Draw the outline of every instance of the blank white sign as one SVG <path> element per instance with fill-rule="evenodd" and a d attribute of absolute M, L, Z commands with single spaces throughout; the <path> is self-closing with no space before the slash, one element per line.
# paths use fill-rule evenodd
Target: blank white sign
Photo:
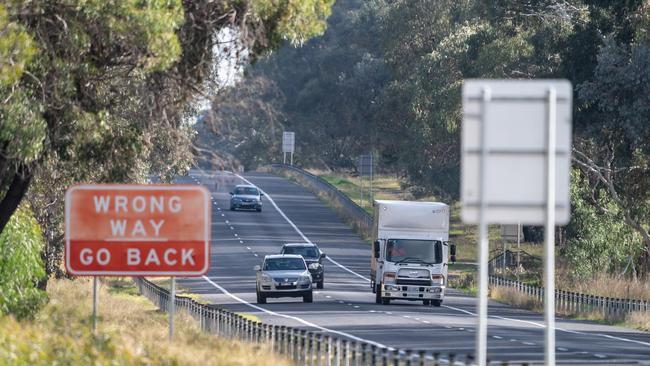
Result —
<path fill-rule="evenodd" d="M 282 149 L 283 153 L 292 153 L 294 152 L 295 142 L 295 133 L 293 132 L 283 132 Z"/>
<path fill-rule="evenodd" d="M 481 124 L 485 123 L 485 137 L 487 153 L 485 164 L 485 197 L 487 208 L 485 216 L 488 223 L 503 224 L 541 224 L 545 223 L 546 201 L 546 155 L 548 120 L 548 106 L 549 90 L 554 87 L 557 96 L 556 103 L 557 132 L 556 137 L 556 224 L 567 224 L 570 215 L 569 184 L 571 145 L 572 88 L 570 82 L 563 80 L 467 80 L 463 87 L 463 109 L 461 175 L 462 220 L 466 223 L 477 224 L 479 220 L 480 192 Z M 483 92 L 490 96 L 488 101 L 483 102 Z"/>

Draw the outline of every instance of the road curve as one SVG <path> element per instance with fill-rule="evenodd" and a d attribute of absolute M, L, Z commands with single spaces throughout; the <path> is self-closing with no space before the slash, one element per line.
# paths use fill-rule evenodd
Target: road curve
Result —
<path fill-rule="evenodd" d="M 442 354 L 453 353 L 462 356 L 473 352 L 475 339 L 475 298 L 450 290 L 441 308 L 425 307 L 420 303 L 395 301 L 389 305 L 376 305 L 368 283 L 370 247 L 337 217 L 335 213 L 308 191 L 294 182 L 267 173 L 247 173 L 240 176 L 232 173 L 192 170 L 189 175 L 177 178 L 176 183 L 205 185 L 212 193 L 212 248 L 211 269 L 205 277 L 180 280 L 181 285 L 216 305 L 233 311 L 254 314 L 269 324 L 281 324 L 330 333 L 387 347 L 432 350 Z M 252 267 L 260 263 L 265 254 L 276 254 L 284 242 L 316 242 L 331 260 L 325 263 L 326 271 L 325 288 L 314 292 L 314 304 L 303 304 L 300 299 L 270 299 L 266 305 L 255 304 L 255 275 Z M 556 351 L 558 364 L 625 364 L 650 365 L 650 334 L 596 323 L 557 318 Z M 488 339 L 488 356 L 491 360 L 541 364 L 543 360 L 543 316 L 490 301 Z M 261 188 L 267 195 L 262 212 L 228 211 L 229 191 L 234 185 L 249 182 Z"/>

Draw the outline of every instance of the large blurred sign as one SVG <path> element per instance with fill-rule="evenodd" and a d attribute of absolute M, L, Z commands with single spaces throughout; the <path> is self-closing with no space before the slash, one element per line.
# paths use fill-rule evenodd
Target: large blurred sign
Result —
<path fill-rule="evenodd" d="M 480 199 L 486 200 L 485 218 L 488 223 L 511 224 L 544 224 L 546 215 L 547 147 L 549 142 L 547 130 L 550 109 L 555 110 L 556 129 L 555 140 L 555 210 L 556 224 L 566 224 L 569 219 L 569 180 L 571 145 L 572 88 L 568 81 L 548 80 L 470 80 L 465 82 L 463 89 L 463 116 L 462 137 L 461 178 L 462 222 L 475 224 L 479 222 Z M 485 148 L 484 175 L 484 196 L 480 197 L 481 173 L 480 158 Z M 555 94 L 554 100 L 549 102 L 549 91 L 552 87 Z"/>
<path fill-rule="evenodd" d="M 66 238 L 65 262 L 68 272 L 75 275 L 112 276 L 199 276 L 207 272 L 210 262 L 210 206 L 209 193 L 205 188 L 198 186 L 169 185 L 81 185 L 68 189 L 65 202 Z"/>
<path fill-rule="evenodd" d="M 285 153 L 294 153 L 295 145 L 295 133 L 293 132 L 283 132 L 282 147 L 282 152 Z"/>

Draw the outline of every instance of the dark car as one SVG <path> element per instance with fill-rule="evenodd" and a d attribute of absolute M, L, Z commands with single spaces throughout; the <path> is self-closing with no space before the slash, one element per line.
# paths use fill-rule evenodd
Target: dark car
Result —
<path fill-rule="evenodd" d="M 282 246 L 281 254 L 297 254 L 302 256 L 307 264 L 308 268 L 313 280 L 316 284 L 318 289 L 322 289 L 324 286 L 324 271 L 323 260 L 326 256 L 318 247 L 317 245 L 309 243 L 289 243 Z"/>
<path fill-rule="evenodd" d="M 230 205 L 230 210 L 243 209 L 253 209 L 259 212 L 262 211 L 262 198 L 263 194 L 257 187 L 250 185 L 238 185 L 229 193 L 231 194 Z"/>

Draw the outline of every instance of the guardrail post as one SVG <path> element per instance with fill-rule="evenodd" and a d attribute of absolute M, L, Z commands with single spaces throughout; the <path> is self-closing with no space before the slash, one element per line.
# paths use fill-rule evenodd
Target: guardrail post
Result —
<path fill-rule="evenodd" d="M 399 366 L 400 361 L 399 363 L 400 354 L 398 350 L 397 349 L 393 349 L 392 352 L 392 358 L 393 366 Z"/>
<path fill-rule="evenodd" d="M 308 355 L 307 351 L 306 330 L 302 329 L 298 331 L 300 332 L 299 333 L 300 351 L 299 364 L 305 365 L 307 362 L 307 355 Z"/>
<path fill-rule="evenodd" d="M 371 345 L 371 364 L 372 366 L 376 365 L 377 357 L 376 353 L 377 349 L 378 348 L 374 345 Z"/>
<path fill-rule="evenodd" d="M 330 336 L 329 335 L 325 335 L 326 347 L 326 364 L 327 366 L 331 366 L 332 360 L 332 340 Z"/>
<path fill-rule="evenodd" d="M 358 366 L 358 343 L 355 341 L 351 341 L 350 345 L 351 351 L 351 364 L 354 366 Z"/>
<path fill-rule="evenodd" d="M 318 335 L 317 333 L 316 354 L 317 352 L 317 364 L 318 366 L 322 366 L 322 351 L 323 339 L 323 335 L 319 333 Z"/>
<path fill-rule="evenodd" d="M 340 342 L 342 342 L 342 351 L 343 365 L 346 366 L 350 366 L 349 359 L 350 355 L 349 354 L 350 349 L 349 348 L 349 342 L 345 339 L 344 339 Z"/>
<path fill-rule="evenodd" d="M 440 354 L 436 352 L 434 353 L 433 354 L 434 364 L 435 366 L 439 366 Z"/>
<path fill-rule="evenodd" d="M 335 348 L 334 350 L 335 362 L 335 366 L 340 366 L 341 352 L 341 340 L 340 338 L 336 338 Z"/>
<path fill-rule="evenodd" d="M 388 366 L 388 349 L 386 348 L 381 348 L 381 365 L 384 366 Z"/>
<path fill-rule="evenodd" d="M 418 365 L 421 366 L 425 366 L 426 358 L 426 352 L 422 350 L 418 351 Z"/>

